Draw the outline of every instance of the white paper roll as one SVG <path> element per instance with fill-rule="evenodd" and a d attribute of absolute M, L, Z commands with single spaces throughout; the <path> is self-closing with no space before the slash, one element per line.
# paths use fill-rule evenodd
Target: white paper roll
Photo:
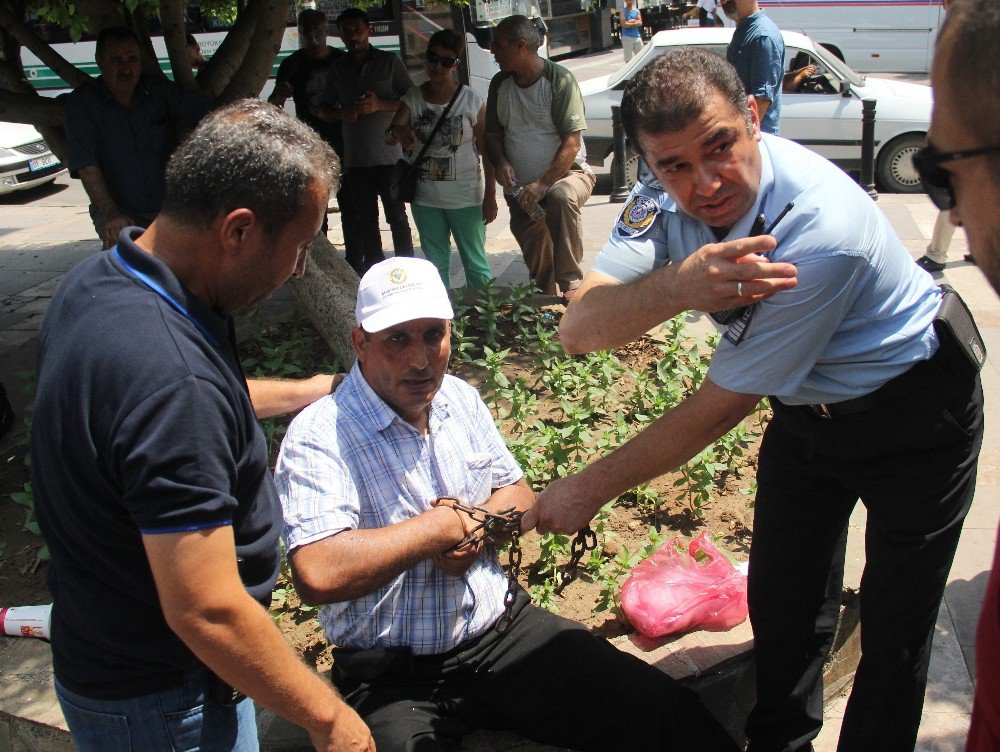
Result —
<path fill-rule="evenodd" d="M 9 607 L 0 609 L 0 631 L 9 636 L 38 638 L 48 640 L 50 635 L 51 604 L 37 606 Z"/>

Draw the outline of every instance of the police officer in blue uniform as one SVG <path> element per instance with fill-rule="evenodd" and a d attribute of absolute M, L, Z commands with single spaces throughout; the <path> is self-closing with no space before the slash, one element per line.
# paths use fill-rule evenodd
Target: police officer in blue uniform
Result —
<path fill-rule="evenodd" d="M 748 592 L 757 666 L 757 703 L 748 721 L 749 751 L 809 750 L 822 725 L 822 664 L 832 644 L 842 586 L 844 541 L 849 517 L 859 497 L 867 507 L 866 566 L 861 589 L 862 656 L 843 722 L 839 750 L 912 750 L 919 724 L 934 624 L 961 527 L 973 495 L 983 427 L 981 385 L 963 350 L 937 332 L 942 293 L 913 262 L 886 219 L 859 187 L 830 163 L 794 143 L 760 132 L 755 101 L 745 95 L 733 68 L 713 53 L 691 49 L 663 56 L 632 78 L 622 102 L 625 128 L 660 184 L 638 186 L 560 326 L 566 349 L 577 352 L 617 346 L 638 337 L 674 314 L 695 288 L 714 292 L 703 299 L 723 335 L 701 388 L 622 447 L 576 474 L 550 484 L 522 526 L 570 533 L 584 526 L 601 505 L 629 488 L 677 467 L 732 428 L 768 394 L 774 411 L 760 449 Z M 763 258 L 795 264 L 798 284 L 762 300 L 760 283 L 725 280 L 716 259 L 722 246 L 752 252 L 750 268 Z"/>

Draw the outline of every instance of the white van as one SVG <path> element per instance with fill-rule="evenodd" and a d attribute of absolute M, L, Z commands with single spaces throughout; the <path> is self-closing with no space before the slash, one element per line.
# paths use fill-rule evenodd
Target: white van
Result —
<path fill-rule="evenodd" d="M 928 72 L 930 68 L 935 40 L 944 12 L 940 0 L 760 0 L 760 6 L 780 29 L 801 32 L 827 48 L 859 72 L 893 71 L 898 72 Z"/>

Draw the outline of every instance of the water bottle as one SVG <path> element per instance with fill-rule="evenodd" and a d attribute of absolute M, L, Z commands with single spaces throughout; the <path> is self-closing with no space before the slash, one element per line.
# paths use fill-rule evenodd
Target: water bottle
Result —
<path fill-rule="evenodd" d="M 537 203 L 534 208 L 528 213 L 531 220 L 536 222 L 545 218 L 545 214 L 544 209 Z M 512 181 L 513 189 L 511 196 L 516 199 L 518 199 L 524 190 L 524 187 L 516 181 Z"/>

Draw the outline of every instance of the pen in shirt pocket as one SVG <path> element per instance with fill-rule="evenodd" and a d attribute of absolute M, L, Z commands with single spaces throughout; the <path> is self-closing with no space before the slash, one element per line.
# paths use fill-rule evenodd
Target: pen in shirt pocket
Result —
<path fill-rule="evenodd" d="M 770 225 L 765 230 L 766 217 L 763 213 L 759 214 L 751 226 L 748 238 L 762 235 L 770 235 L 778 224 L 789 212 L 794 207 L 794 202 L 789 202 Z M 710 313 L 711 317 L 720 325 L 727 325 L 740 316 L 750 305 L 737 307 Z M 765 252 L 764 257 L 769 259 L 769 254 Z"/>
<path fill-rule="evenodd" d="M 758 216 L 751 228 L 749 235 L 751 237 L 762 235 L 771 235 L 776 227 L 780 222 L 790 211 L 794 206 L 794 202 L 789 202 L 782 210 L 771 224 L 764 230 L 764 225 L 766 218 L 763 212 Z"/>

